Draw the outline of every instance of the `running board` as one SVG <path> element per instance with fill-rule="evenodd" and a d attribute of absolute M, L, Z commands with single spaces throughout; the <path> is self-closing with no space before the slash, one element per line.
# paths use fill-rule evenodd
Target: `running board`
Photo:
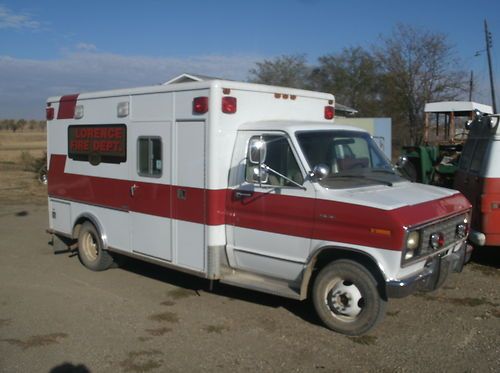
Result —
<path fill-rule="evenodd" d="M 219 281 L 222 283 L 234 286 L 245 288 L 270 294 L 298 300 L 300 300 L 300 291 L 290 287 L 288 282 L 281 280 L 261 275 L 252 274 L 247 272 L 243 272 L 233 271 L 232 273 L 224 275 Z"/>

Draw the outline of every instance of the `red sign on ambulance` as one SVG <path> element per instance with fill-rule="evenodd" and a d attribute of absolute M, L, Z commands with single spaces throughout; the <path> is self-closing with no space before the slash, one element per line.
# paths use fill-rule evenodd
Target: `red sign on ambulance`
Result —
<path fill-rule="evenodd" d="M 120 163 L 126 161 L 126 126 L 122 124 L 113 124 L 111 125 L 72 125 L 68 127 L 68 157 L 74 160 L 83 161 L 89 161 L 91 164 L 96 165 L 102 162 L 107 163 Z"/>

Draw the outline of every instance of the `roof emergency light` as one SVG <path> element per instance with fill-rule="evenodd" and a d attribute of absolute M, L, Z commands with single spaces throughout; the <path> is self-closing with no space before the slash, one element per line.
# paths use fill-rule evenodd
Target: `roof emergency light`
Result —
<path fill-rule="evenodd" d="M 193 99 L 193 112 L 197 114 L 203 114 L 207 112 L 208 112 L 208 97 L 204 96 L 202 97 L 197 97 Z"/>
<path fill-rule="evenodd" d="M 329 120 L 333 119 L 335 114 L 335 110 L 333 106 L 325 106 L 324 111 L 324 118 L 328 120 Z"/>
<path fill-rule="evenodd" d="M 47 108 L 46 106 L 46 120 L 53 120 L 54 118 L 55 112 L 53 107 L 48 106 Z"/>
<path fill-rule="evenodd" d="M 75 119 L 79 119 L 83 118 L 84 114 L 84 106 L 82 105 L 76 105 L 75 109 L 74 118 Z"/>
<path fill-rule="evenodd" d="M 127 101 L 122 101 L 124 102 L 119 102 L 117 105 L 117 117 L 122 118 L 127 117 L 129 114 L 129 102 Z"/>
<path fill-rule="evenodd" d="M 228 96 L 222 98 L 222 112 L 228 114 L 232 114 L 236 113 L 237 109 L 237 99 L 234 97 Z"/>

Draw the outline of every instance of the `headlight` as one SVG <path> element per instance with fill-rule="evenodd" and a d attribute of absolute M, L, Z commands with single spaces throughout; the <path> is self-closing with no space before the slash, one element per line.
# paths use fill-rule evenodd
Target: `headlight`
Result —
<path fill-rule="evenodd" d="M 418 231 L 413 231 L 408 234 L 406 241 L 405 261 L 406 260 L 408 260 L 414 257 L 416 250 L 419 246 L 420 242 L 420 235 Z"/>

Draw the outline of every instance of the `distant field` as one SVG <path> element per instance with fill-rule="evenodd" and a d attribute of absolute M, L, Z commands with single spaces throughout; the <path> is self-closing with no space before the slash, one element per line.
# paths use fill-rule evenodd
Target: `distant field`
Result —
<path fill-rule="evenodd" d="M 0 131 L 0 163 L 21 163 L 21 156 L 22 152 L 28 152 L 35 157 L 41 157 L 46 149 L 46 131 L 32 132 L 22 132 Z"/>
<path fill-rule="evenodd" d="M 46 149 L 46 131 L 26 131 L 22 132 L 0 131 L 0 203 L 4 204 L 17 203 L 23 201 L 27 202 L 42 203 L 46 203 L 47 190 L 46 186 L 40 184 L 36 179 L 37 174 L 30 169 L 31 161 L 43 156 Z"/>

